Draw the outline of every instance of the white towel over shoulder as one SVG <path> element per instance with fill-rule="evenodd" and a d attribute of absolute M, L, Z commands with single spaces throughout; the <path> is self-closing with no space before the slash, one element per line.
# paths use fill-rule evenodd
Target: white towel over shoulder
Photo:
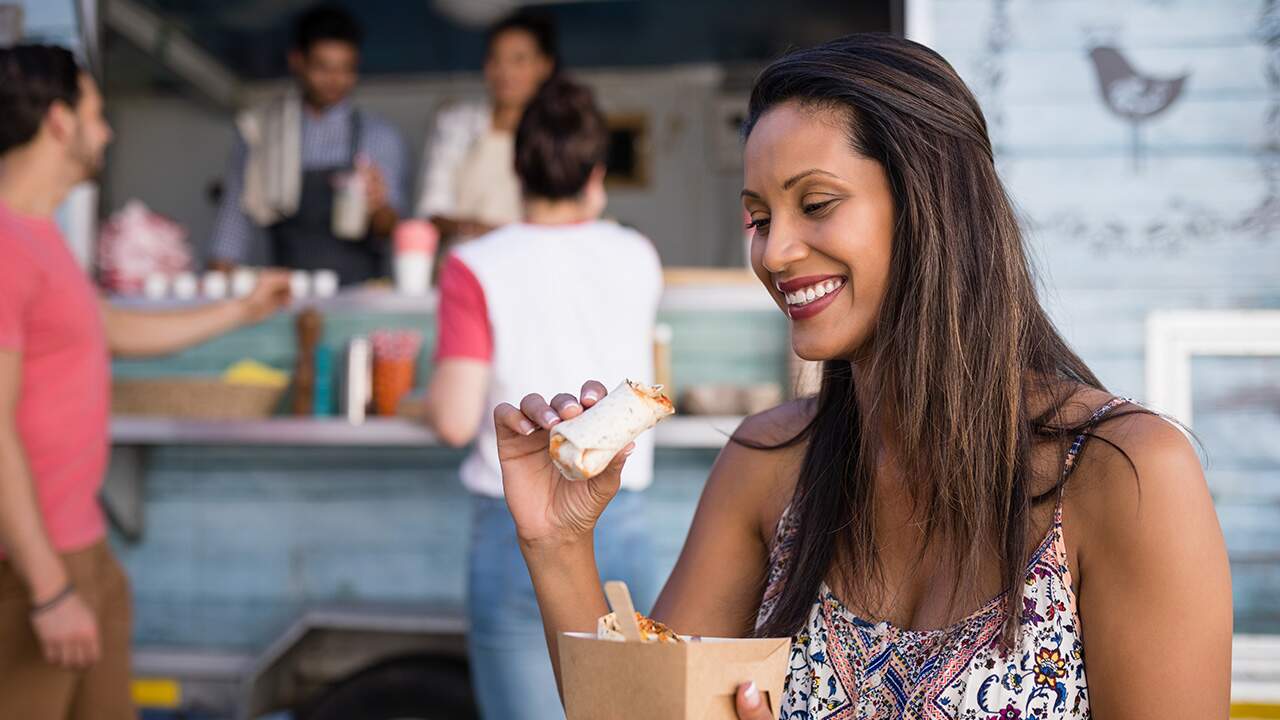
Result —
<path fill-rule="evenodd" d="M 260 106 L 243 111 L 236 119 L 238 129 L 246 144 L 248 152 L 244 172 L 244 185 L 241 202 L 243 210 L 256 224 L 266 227 L 296 214 L 300 203 L 302 170 L 301 155 L 301 137 L 302 105 L 300 96 L 295 92 L 289 92 Z"/>

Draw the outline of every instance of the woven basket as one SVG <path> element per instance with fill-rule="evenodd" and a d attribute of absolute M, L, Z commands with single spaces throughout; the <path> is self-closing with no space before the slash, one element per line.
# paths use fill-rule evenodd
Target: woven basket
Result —
<path fill-rule="evenodd" d="M 271 416 L 281 400 L 285 389 L 228 383 L 215 379 L 193 378 L 122 379 L 113 381 L 112 412 L 117 415 L 148 416 L 160 416 L 176 418 L 220 420 L 257 419 Z"/>

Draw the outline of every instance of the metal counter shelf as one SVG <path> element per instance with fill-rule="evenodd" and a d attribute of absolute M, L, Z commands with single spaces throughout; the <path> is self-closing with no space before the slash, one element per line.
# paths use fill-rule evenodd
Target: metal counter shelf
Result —
<path fill-rule="evenodd" d="M 392 447 L 428 447 L 441 445 L 436 437 L 420 425 L 399 418 L 370 418 L 362 424 L 352 424 L 341 418 L 308 418 L 282 417 L 248 421 L 216 421 L 188 420 L 154 417 L 116 416 L 111 421 L 112 444 L 118 446 L 178 445 L 323 446 Z M 654 429 L 656 445 L 661 448 L 719 449 L 742 419 L 735 416 L 675 416 L 661 423 Z"/>
<path fill-rule="evenodd" d="M 249 421 L 208 421 L 150 417 L 118 416 L 111 420 L 112 455 L 103 495 L 111 520 L 127 539 L 138 540 L 144 530 L 143 491 L 150 447 L 170 445 L 221 446 L 237 445 L 250 446 L 440 447 L 440 443 L 430 431 L 412 422 L 396 418 L 369 418 L 364 424 L 354 425 L 341 418 L 310 418 L 280 417 Z M 742 419 L 735 416 L 676 416 L 661 423 L 654 430 L 658 449 L 719 449 Z"/>
<path fill-rule="evenodd" d="M 665 287 L 660 304 L 659 311 L 742 311 L 777 312 L 778 308 L 771 296 L 751 277 L 751 282 L 711 284 L 682 284 Z M 421 296 L 400 295 L 387 287 L 361 287 L 343 290 L 335 296 L 324 298 L 306 298 L 293 303 L 291 308 L 314 307 L 324 313 L 343 312 L 365 312 L 431 314 L 437 309 L 438 296 L 435 290 Z M 169 299 L 153 300 L 138 296 L 115 295 L 110 298 L 113 304 L 135 309 L 168 309 L 195 306 L 211 301 L 199 298 L 185 300 Z"/>

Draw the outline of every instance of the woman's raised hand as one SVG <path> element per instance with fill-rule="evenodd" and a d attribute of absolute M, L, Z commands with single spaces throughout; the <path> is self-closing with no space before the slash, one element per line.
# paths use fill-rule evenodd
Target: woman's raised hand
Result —
<path fill-rule="evenodd" d="M 584 384 L 578 397 L 565 393 L 557 395 L 548 403 L 540 394 L 527 395 L 517 408 L 508 403 L 500 404 L 494 411 L 498 450 L 506 501 L 514 519 L 520 541 L 529 545 L 554 546 L 590 539 L 597 520 L 620 486 L 620 473 L 634 445 L 630 445 L 618 455 L 603 473 L 583 482 L 565 478 L 551 460 L 549 452 L 550 429 L 560 422 L 576 417 L 605 397 L 607 390 L 600 382 L 590 381 Z"/>

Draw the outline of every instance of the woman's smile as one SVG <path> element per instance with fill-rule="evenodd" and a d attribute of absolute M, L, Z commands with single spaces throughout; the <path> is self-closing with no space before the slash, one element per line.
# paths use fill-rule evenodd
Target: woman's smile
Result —
<path fill-rule="evenodd" d="M 835 298 L 843 291 L 848 281 L 845 276 L 808 276 L 777 283 L 777 290 L 783 294 L 788 315 L 794 320 L 808 319 L 815 316 L 831 305 Z"/>

